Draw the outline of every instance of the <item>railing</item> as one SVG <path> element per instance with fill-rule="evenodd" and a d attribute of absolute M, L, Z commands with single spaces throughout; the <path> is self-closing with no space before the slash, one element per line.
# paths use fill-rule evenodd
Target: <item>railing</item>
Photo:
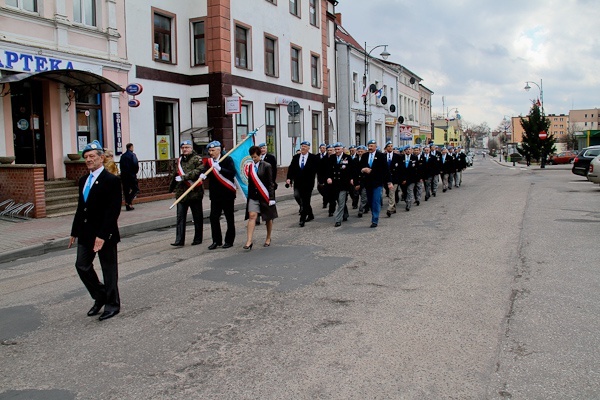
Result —
<path fill-rule="evenodd" d="M 176 167 L 177 159 L 169 159 L 167 160 L 143 160 L 139 161 L 139 171 L 137 175 L 140 191 L 139 198 L 150 197 L 168 193 L 171 178 Z"/>

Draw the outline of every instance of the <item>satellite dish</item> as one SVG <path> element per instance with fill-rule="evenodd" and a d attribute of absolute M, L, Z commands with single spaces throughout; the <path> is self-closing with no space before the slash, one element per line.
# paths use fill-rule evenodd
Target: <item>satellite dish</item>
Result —
<path fill-rule="evenodd" d="M 401 125 L 404 121 L 404 117 L 403 116 L 399 116 L 398 119 L 398 120 Z"/>
<path fill-rule="evenodd" d="M 391 104 L 389 108 L 390 110 L 390 112 L 394 113 L 396 110 L 396 106 L 392 104 Z"/>
<path fill-rule="evenodd" d="M 369 87 L 369 90 L 371 93 L 375 93 L 377 90 L 377 88 L 375 84 L 371 84 Z"/>
<path fill-rule="evenodd" d="M 295 101 L 291 101 L 287 106 L 287 110 L 289 115 L 295 116 L 299 114 L 300 112 L 300 107 L 299 103 Z"/>
<path fill-rule="evenodd" d="M 385 105 L 386 103 L 387 105 L 387 98 L 386 96 L 382 96 L 380 100 L 381 104 Z"/>
<path fill-rule="evenodd" d="M 415 78 L 413 77 L 410 78 L 410 83 L 413 84 L 416 82 Z"/>

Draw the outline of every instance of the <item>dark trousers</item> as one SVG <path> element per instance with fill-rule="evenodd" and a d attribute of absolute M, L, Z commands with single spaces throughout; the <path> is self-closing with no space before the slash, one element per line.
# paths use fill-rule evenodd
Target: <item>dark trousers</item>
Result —
<path fill-rule="evenodd" d="M 138 182 L 137 178 L 122 177 L 122 182 L 124 198 L 126 204 L 131 205 L 135 197 L 139 192 Z"/>
<path fill-rule="evenodd" d="M 188 202 L 181 202 L 177 204 L 177 214 L 176 237 L 175 243 L 182 245 L 185 243 L 186 228 L 186 224 L 188 208 L 190 209 L 193 217 L 194 227 L 195 229 L 193 242 L 201 243 L 203 238 L 203 215 L 202 200 L 195 200 Z"/>
<path fill-rule="evenodd" d="M 80 278 L 93 299 L 98 303 L 105 305 L 105 311 L 120 311 L 120 298 L 117 284 L 118 276 L 117 243 L 106 241 L 98 254 L 102 270 L 104 283 L 100 282 L 93 265 L 96 254 L 93 250 L 93 245 L 83 245 L 78 243 L 77 250 L 77 257 L 75 265 Z"/>
<path fill-rule="evenodd" d="M 312 194 L 312 188 L 310 189 L 300 188 L 294 187 L 294 196 L 296 200 L 300 207 L 300 221 L 306 221 L 307 217 L 314 218 L 313 211 L 310 203 Z"/>
<path fill-rule="evenodd" d="M 227 228 L 225 236 L 225 243 L 233 244 L 235 237 L 234 204 L 234 199 L 224 200 L 218 199 L 220 200 L 211 200 L 211 205 L 210 218 L 212 239 L 213 243 L 217 243 L 219 245 L 223 245 L 223 240 L 220 222 L 221 213 L 224 213 L 227 224 Z"/>

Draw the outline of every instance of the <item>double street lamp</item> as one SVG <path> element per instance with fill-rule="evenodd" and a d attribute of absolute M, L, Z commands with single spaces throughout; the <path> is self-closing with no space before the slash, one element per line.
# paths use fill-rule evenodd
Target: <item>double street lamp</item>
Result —
<path fill-rule="evenodd" d="M 524 88 L 527 92 L 531 88 L 530 83 L 531 83 L 538 87 L 540 94 L 541 110 L 542 120 L 545 120 L 544 106 L 543 93 L 543 82 L 540 77 L 540 82 L 539 86 L 536 82 L 530 81 L 526 81 L 526 85 Z M 545 157 L 546 159 L 544 143 L 542 143 L 541 150 L 541 157 L 540 168 L 545 168 Z M 542 142 L 547 138 L 547 134 L 544 130 L 539 133 L 539 137 Z"/>
<path fill-rule="evenodd" d="M 383 47 L 385 49 L 379 55 L 386 61 L 390 54 L 387 50 L 387 45 L 377 45 L 367 52 L 367 44 L 365 41 L 364 54 L 364 68 L 363 83 L 365 88 L 364 93 L 364 111 L 365 133 L 365 141 L 368 140 L 368 129 L 367 106 L 368 99 L 369 97 L 370 87 L 367 79 L 369 62 L 369 58 L 371 54 L 375 49 Z"/>
<path fill-rule="evenodd" d="M 531 88 L 530 83 L 533 84 L 538 87 L 540 94 L 540 100 L 541 104 L 542 116 L 544 116 L 544 109 L 543 90 L 543 83 L 541 78 L 539 86 L 536 82 L 530 81 L 526 81 L 526 86 L 523 88 L 528 92 Z"/>

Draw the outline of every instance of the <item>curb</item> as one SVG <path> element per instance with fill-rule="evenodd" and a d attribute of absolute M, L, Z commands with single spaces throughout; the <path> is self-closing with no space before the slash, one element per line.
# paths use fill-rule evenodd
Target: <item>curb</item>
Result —
<path fill-rule="evenodd" d="M 70 237 L 47 240 L 39 244 L 5 252 L 0 254 L 0 264 L 13 261 L 24 258 L 43 255 L 55 251 L 62 250 L 66 250 L 69 243 Z M 176 214 L 171 217 L 168 217 L 121 226 L 119 228 L 121 238 L 129 237 L 141 233 L 154 230 L 172 227 L 176 225 Z M 294 198 L 293 194 L 287 194 L 277 197 L 278 202 L 293 200 Z M 239 211 L 245 209 L 246 203 L 238 203 L 234 205 L 234 211 Z M 205 209 L 203 212 L 204 220 L 209 219 L 210 209 Z M 191 222 L 192 218 L 189 213 L 187 222 Z"/>

